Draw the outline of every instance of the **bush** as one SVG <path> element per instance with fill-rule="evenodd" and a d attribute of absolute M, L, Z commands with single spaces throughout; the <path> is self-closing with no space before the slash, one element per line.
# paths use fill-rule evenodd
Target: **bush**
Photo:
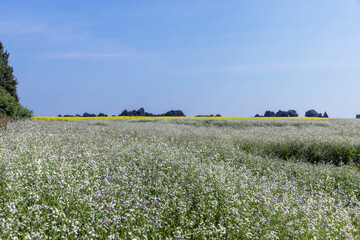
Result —
<path fill-rule="evenodd" d="M 7 116 L 13 119 L 20 119 L 29 118 L 33 115 L 33 111 L 28 109 L 25 107 L 21 106 L 13 96 L 4 89 L 4 88 L 0 87 L 0 116 Z"/>

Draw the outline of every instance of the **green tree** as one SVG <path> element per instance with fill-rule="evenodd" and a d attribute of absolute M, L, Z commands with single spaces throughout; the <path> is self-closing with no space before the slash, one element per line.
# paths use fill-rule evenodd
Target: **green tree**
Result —
<path fill-rule="evenodd" d="M 288 114 L 289 117 L 298 117 L 299 116 L 296 110 L 288 110 L 287 114 Z"/>
<path fill-rule="evenodd" d="M 269 110 L 265 112 L 264 117 L 275 117 L 275 112 L 271 111 L 269 111 Z"/>
<path fill-rule="evenodd" d="M 9 58 L 10 54 L 5 50 L 1 42 L 0 43 L 0 116 L 7 116 L 13 119 L 29 118 L 33 115 L 33 111 L 28 109 L 24 107 L 19 104 L 19 100 L 16 89 L 17 81 L 13 74 L 13 69 L 8 63 Z"/>
<path fill-rule="evenodd" d="M 171 110 L 169 111 L 162 115 L 167 116 L 185 116 L 185 114 L 180 110 Z"/>
<path fill-rule="evenodd" d="M 17 93 L 17 89 L 16 87 L 18 83 L 17 80 L 13 74 L 13 69 L 9 64 L 9 59 L 10 53 L 7 52 L 4 48 L 2 43 L 0 41 L 0 86 L 4 88 L 18 103 L 19 99 Z"/>
<path fill-rule="evenodd" d="M 14 119 L 20 119 L 27 118 L 31 117 L 33 113 L 32 110 L 30 110 L 20 105 L 15 98 L 2 87 L 0 87 L 0 117 L 3 116 L 8 116 Z"/>
<path fill-rule="evenodd" d="M 312 110 L 308 110 L 305 114 L 305 117 L 319 117 L 319 113 L 313 109 L 310 109 Z"/>
<path fill-rule="evenodd" d="M 288 117 L 288 112 L 280 110 L 275 114 L 275 117 Z"/>

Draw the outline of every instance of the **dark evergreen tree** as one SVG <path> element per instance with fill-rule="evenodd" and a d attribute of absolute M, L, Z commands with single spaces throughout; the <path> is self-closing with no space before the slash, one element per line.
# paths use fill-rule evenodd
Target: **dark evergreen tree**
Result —
<path fill-rule="evenodd" d="M 19 99 L 17 93 L 17 89 L 16 87 L 18 83 L 16 78 L 14 77 L 13 73 L 13 69 L 9 64 L 9 59 L 10 53 L 7 52 L 4 48 L 2 43 L 0 41 L 0 87 L 2 87 L 17 101 L 15 102 L 19 102 Z"/>
<path fill-rule="evenodd" d="M 323 115 L 324 118 L 329 118 L 329 117 L 326 111 L 325 111 Z"/>
<path fill-rule="evenodd" d="M 98 117 L 107 117 L 107 114 L 101 113 L 100 114 L 99 112 Z"/>
<path fill-rule="evenodd" d="M 356 118 L 359 119 L 360 119 L 360 114 L 356 115 Z"/>

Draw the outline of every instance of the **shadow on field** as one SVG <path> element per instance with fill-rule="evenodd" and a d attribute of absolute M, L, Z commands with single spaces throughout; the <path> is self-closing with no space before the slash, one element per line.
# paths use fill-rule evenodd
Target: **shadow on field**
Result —
<path fill-rule="evenodd" d="M 351 164 L 360 165 L 360 146 L 358 145 L 335 143 L 337 144 L 327 143 L 308 142 L 290 141 L 285 143 L 271 142 L 266 142 L 260 143 L 247 140 L 240 140 L 233 142 L 237 147 L 246 152 L 265 156 L 276 157 L 286 160 L 293 159 L 301 159 L 311 163 L 331 163 L 337 166 L 344 164 Z"/>
<path fill-rule="evenodd" d="M 335 165 L 350 164 L 360 165 L 360 145 L 354 145 L 353 143 L 325 141 L 307 140 L 302 140 L 297 137 L 291 137 L 286 141 L 279 141 L 282 136 L 272 137 L 264 134 L 262 137 L 256 139 L 245 135 L 249 133 L 247 130 L 258 130 L 261 132 L 267 128 L 276 129 L 284 128 L 288 127 L 288 129 L 295 128 L 295 133 L 309 128 L 324 129 L 331 127 L 331 121 L 313 121 L 292 119 L 288 121 L 270 120 L 255 120 L 234 121 L 220 120 L 200 119 L 198 120 L 173 120 L 172 124 L 187 125 L 198 127 L 228 128 L 236 130 L 244 130 L 245 136 L 239 131 L 239 136 L 233 137 L 233 142 L 234 146 L 245 152 L 265 156 L 275 157 L 286 160 L 293 159 L 303 160 L 312 163 L 330 163 Z M 286 133 L 287 129 L 281 132 Z"/>
<path fill-rule="evenodd" d="M 318 127 L 327 127 L 331 125 L 329 123 L 321 122 L 304 122 L 296 121 L 292 122 L 288 121 L 284 122 L 280 122 L 279 120 L 271 120 L 267 119 L 266 121 L 254 121 L 250 120 L 242 121 L 217 120 L 204 119 L 205 120 L 201 119 L 197 120 L 173 120 L 171 123 L 181 125 L 188 125 L 198 127 L 217 127 L 215 128 L 221 127 L 237 129 L 253 128 L 258 127 L 300 127 L 298 128 L 315 126 Z"/>

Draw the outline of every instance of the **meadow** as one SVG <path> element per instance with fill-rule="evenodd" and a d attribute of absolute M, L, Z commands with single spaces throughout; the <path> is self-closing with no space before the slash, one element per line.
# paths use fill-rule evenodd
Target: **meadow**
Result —
<path fill-rule="evenodd" d="M 196 119 L 176 118 L 162 119 L 127 119 L 68 121 L 48 121 L 30 120 L 10 122 L 6 131 L 0 131 L 0 239 L 360 239 L 360 120 L 341 119 Z"/>

